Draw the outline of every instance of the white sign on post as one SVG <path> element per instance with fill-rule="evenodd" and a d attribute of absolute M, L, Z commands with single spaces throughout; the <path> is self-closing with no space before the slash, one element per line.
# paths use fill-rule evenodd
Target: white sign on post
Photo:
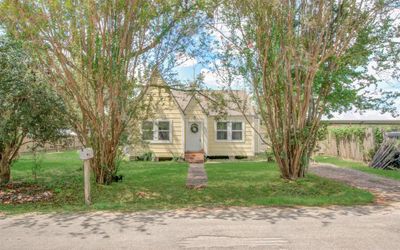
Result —
<path fill-rule="evenodd" d="M 83 160 L 88 160 L 92 158 L 93 158 L 94 154 L 93 156 L 93 149 L 91 148 L 86 148 L 79 150 L 80 155 L 80 159 Z"/>
<path fill-rule="evenodd" d="M 84 161 L 84 189 L 85 201 L 86 205 L 90 205 L 91 204 L 90 191 L 90 158 L 91 160 L 94 156 L 93 149 L 91 148 L 86 148 L 79 150 L 80 158 L 80 159 Z"/>

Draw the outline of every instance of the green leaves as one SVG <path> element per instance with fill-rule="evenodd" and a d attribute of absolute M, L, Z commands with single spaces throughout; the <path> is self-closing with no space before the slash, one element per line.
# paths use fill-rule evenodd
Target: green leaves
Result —
<path fill-rule="evenodd" d="M 164 77 L 173 66 L 171 62 L 175 62 L 177 52 L 186 51 L 190 45 L 189 41 L 198 29 L 200 13 L 205 4 L 204 0 L 187 1 L 183 4 L 181 0 L 158 1 L 136 0 L 91 1 L 81 0 L 51 0 L 25 1 L 3 0 L 0 5 L 0 20 L 10 33 L 27 41 L 42 63 L 38 66 L 51 80 L 49 82 L 63 99 L 74 127 L 86 146 L 91 146 L 96 153 L 92 164 L 98 183 L 108 183 L 110 179 L 109 173 L 115 173 L 115 160 L 121 137 L 127 128 L 139 120 L 143 120 L 148 114 L 144 108 L 143 100 L 149 85 L 154 84 L 161 73 Z"/>
<path fill-rule="evenodd" d="M 363 127 L 354 127 L 351 126 L 347 127 L 339 127 L 330 129 L 330 130 L 333 134 L 335 136 L 336 140 L 350 140 L 353 138 L 355 138 L 358 142 L 362 143 L 366 135 L 366 129 Z"/>
<path fill-rule="evenodd" d="M 40 74 L 33 69 L 33 61 L 24 51 L 21 43 L 6 37 L 0 37 L 0 118 L 0 144 L 10 145 L 15 144 L 26 136 L 39 142 L 52 141 L 57 140 L 62 134 L 61 129 L 66 128 L 66 123 L 65 112 L 63 104 L 60 100 L 45 84 Z"/>

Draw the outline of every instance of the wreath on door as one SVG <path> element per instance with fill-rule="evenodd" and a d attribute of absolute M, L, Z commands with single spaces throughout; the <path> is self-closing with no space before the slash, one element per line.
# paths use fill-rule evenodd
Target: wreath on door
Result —
<path fill-rule="evenodd" d="M 199 124 L 193 123 L 190 128 L 191 132 L 193 133 L 197 133 L 199 130 L 198 125 Z"/>

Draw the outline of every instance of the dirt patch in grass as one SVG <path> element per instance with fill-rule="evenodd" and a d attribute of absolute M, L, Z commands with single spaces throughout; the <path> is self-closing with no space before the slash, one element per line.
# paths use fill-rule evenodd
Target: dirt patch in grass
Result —
<path fill-rule="evenodd" d="M 37 202 L 48 201 L 53 198 L 53 192 L 49 190 L 46 190 L 42 187 L 38 185 L 25 183 L 12 183 L 0 186 L 0 204 L 16 204 L 33 203 Z"/>
<path fill-rule="evenodd" d="M 136 196 L 139 198 L 144 199 L 156 199 L 160 197 L 160 194 L 158 193 L 153 192 L 139 191 L 140 192 L 136 192 Z"/>

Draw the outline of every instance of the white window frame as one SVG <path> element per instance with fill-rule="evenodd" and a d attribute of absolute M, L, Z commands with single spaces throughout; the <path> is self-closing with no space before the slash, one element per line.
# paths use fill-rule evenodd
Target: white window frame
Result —
<path fill-rule="evenodd" d="M 163 119 L 158 119 L 154 120 L 148 120 L 143 122 L 152 122 L 153 124 L 153 140 L 143 140 L 143 136 L 142 138 L 142 140 L 148 142 L 152 144 L 168 143 L 172 143 L 172 122 L 171 120 Z M 169 124 L 169 140 L 159 140 L 158 131 L 159 133 L 158 124 L 160 122 L 168 122 Z M 141 134 L 143 135 L 143 124 L 142 122 L 141 129 Z"/>
<path fill-rule="evenodd" d="M 244 142 L 245 140 L 245 125 L 244 121 L 240 120 L 218 120 L 220 121 L 215 121 L 214 127 L 215 129 L 215 141 L 218 142 Z M 240 140 L 234 140 L 232 139 L 232 123 L 236 123 L 234 122 L 241 123 L 242 125 L 242 131 L 241 129 L 242 135 L 242 139 Z M 220 139 L 218 139 L 217 133 L 218 135 L 217 123 L 219 122 L 226 122 L 227 124 L 227 138 L 226 140 Z M 234 131 L 240 131 L 238 130 L 233 130 Z M 222 131 L 221 129 L 220 131 Z"/>
<path fill-rule="evenodd" d="M 229 141 L 229 121 L 216 121 L 215 124 L 215 140 L 219 142 L 224 142 Z M 226 131 L 227 133 L 227 139 L 218 139 L 218 131 Z M 218 123 L 227 123 L 227 129 L 225 130 L 218 130 Z"/>

